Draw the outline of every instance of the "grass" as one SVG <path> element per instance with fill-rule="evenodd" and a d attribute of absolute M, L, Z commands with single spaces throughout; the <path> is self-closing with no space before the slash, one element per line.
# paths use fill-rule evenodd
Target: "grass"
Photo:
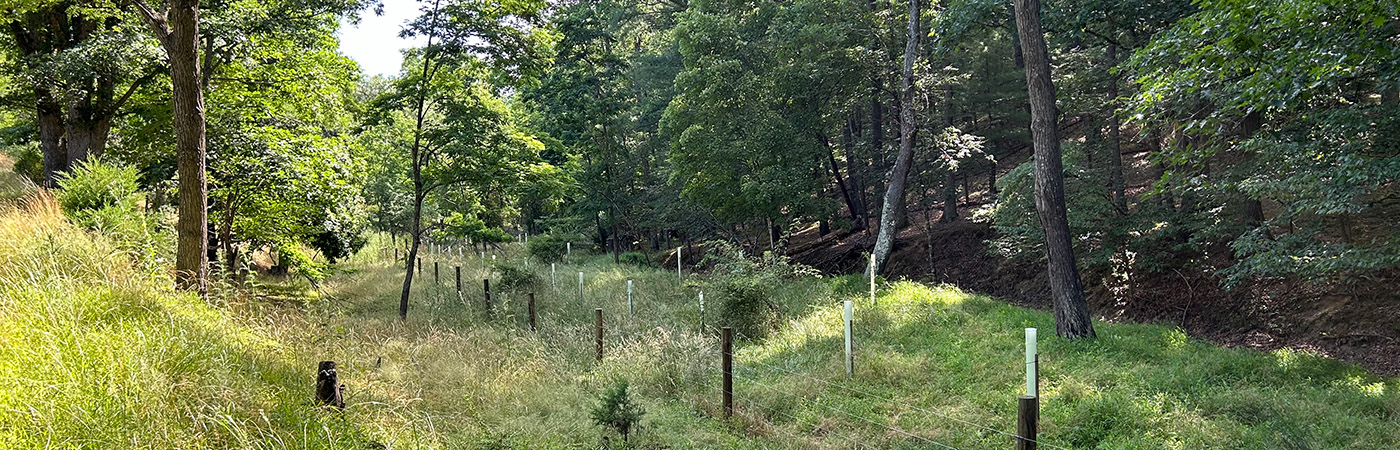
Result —
<path fill-rule="evenodd" d="M 108 238 L 72 227 L 48 198 L 36 197 L 0 215 L 0 448 L 591 448 L 618 443 L 616 435 L 592 424 L 587 413 L 616 378 L 629 380 L 634 400 L 648 411 L 632 438 L 636 448 L 928 448 L 925 438 L 958 448 L 1007 448 L 1011 439 L 990 430 L 1014 430 L 1015 398 L 1024 390 L 1022 328 L 1041 328 L 1042 387 L 1041 438 L 1046 443 L 1072 448 L 1383 448 L 1400 441 L 1400 380 L 1378 378 L 1354 366 L 1295 351 L 1262 352 L 1214 347 L 1166 326 L 1098 323 L 1099 339 L 1071 341 L 1051 337 L 1052 317 L 949 287 L 882 282 L 878 305 L 870 305 L 860 276 L 791 279 L 765 292 L 780 313 L 779 326 L 763 337 L 741 338 L 736 347 L 736 417 L 721 421 L 715 318 L 726 294 L 719 280 L 689 276 L 681 283 L 673 271 L 614 265 L 609 257 L 595 256 L 557 267 L 555 286 L 547 263 L 531 262 L 533 285 L 502 290 L 497 272 L 478 256 L 425 255 L 426 267 L 416 279 L 408 321 L 396 316 L 403 273 L 380 238 L 317 289 L 296 281 L 263 280 L 269 286 L 252 290 L 223 289 L 209 302 L 170 289 L 166 274 L 144 272 Z M 312 403 L 313 370 L 319 360 L 336 360 L 347 388 L 345 412 L 328 411 Z M 847 380 L 842 363 L 840 300 L 856 301 L 856 374 Z M 594 362 L 593 307 L 605 309 L 605 360 Z M 536 292 L 540 330 L 532 333 L 525 325 L 525 292 Z M 524 267 L 519 246 L 506 246 L 496 260 Z M 493 315 L 484 313 L 481 279 L 493 280 Z M 634 279 L 634 316 L 628 317 L 625 285 Z M 708 301 L 704 329 L 696 296 L 703 288 Z M 463 294 L 455 291 L 454 267 L 462 266 Z M 579 300 L 577 274 L 585 272 L 584 300 Z M 439 262 L 440 280 L 433 282 L 433 261 Z"/>

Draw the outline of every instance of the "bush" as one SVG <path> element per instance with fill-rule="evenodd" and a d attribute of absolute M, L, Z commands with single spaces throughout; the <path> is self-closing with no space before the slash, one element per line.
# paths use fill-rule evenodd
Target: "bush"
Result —
<path fill-rule="evenodd" d="M 526 250 L 530 257 L 546 262 L 558 262 L 563 261 L 567 251 L 567 243 L 575 241 L 580 241 L 584 239 L 580 236 L 576 235 L 565 235 L 543 234 L 544 235 L 531 236 L 526 246 Z"/>
<path fill-rule="evenodd" d="M 139 201 L 142 196 L 138 189 L 138 173 L 134 168 L 118 166 L 95 161 L 80 162 L 69 173 L 60 175 L 57 181 L 60 190 L 57 195 L 61 209 L 77 224 L 90 230 L 99 232 L 114 240 L 119 248 L 133 254 L 137 259 L 152 265 L 156 263 L 160 255 L 166 254 L 171 242 L 170 236 L 161 231 L 156 219 L 140 212 Z"/>
<path fill-rule="evenodd" d="M 749 258 L 740 247 L 722 240 L 705 244 L 710 248 L 700 264 L 713 264 L 710 287 L 719 294 L 720 305 L 719 318 L 721 326 L 728 326 L 751 338 L 760 338 L 781 322 L 781 306 L 773 300 L 779 294 L 778 289 L 789 281 L 804 276 L 815 276 L 819 274 L 815 269 L 791 262 L 786 256 L 765 252 L 761 258 Z"/>
<path fill-rule="evenodd" d="M 609 427 L 618 432 L 625 442 L 629 441 L 630 430 L 638 424 L 645 411 L 632 403 L 628 391 L 628 382 L 624 379 L 619 379 L 612 387 L 606 391 L 600 399 L 598 404 L 592 411 L 590 415 L 596 425 Z"/>
<path fill-rule="evenodd" d="M 641 267 L 654 267 L 655 263 L 646 255 L 640 252 L 626 252 L 619 255 L 619 260 L 622 264 L 626 264 Z"/>
<path fill-rule="evenodd" d="M 138 206 L 139 194 L 138 173 L 135 168 L 118 166 L 96 161 L 79 162 L 70 172 L 59 176 L 58 184 L 62 191 L 58 196 L 61 207 L 70 217 L 87 212 L 115 206 L 133 210 Z"/>
<path fill-rule="evenodd" d="M 41 184 L 44 180 L 44 171 L 42 155 L 38 149 L 32 146 L 27 146 L 18 154 L 13 167 L 13 172 L 27 178 L 35 184 Z"/>
<path fill-rule="evenodd" d="M 493 271 L 499 275 L 499 286 L 503 289 L 510 289 L 527 288 L 537 286 L 540 280 L 538 276 L 533 272 L 522 267 L 502 262 L 496 262 L 492 264 Z"/>

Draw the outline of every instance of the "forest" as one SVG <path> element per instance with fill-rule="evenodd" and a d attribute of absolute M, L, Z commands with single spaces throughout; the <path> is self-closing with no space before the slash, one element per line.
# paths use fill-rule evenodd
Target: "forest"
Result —
<path fill-rule="evenodd" d="M 1389 0 L 347 0 L 0 0 L 0 436 L 0 448 L 1140 448 L 1387 448 L 1400 437 L 1400 135 L 1400 3 Z M 388 39 L 411 40 L 396 74 L 371 75 L 342 48 L 342 33 L 393 8 L 415 11 Z M 1028 432 L 1017 409 L 1020 392 L 1037 402 Z"/>

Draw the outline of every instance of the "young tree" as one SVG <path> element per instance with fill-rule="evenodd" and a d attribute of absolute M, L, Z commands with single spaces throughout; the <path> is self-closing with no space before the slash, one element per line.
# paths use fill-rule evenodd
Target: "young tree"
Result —
<path fill-rule="evenodd" d="M 207 287 L 208 263 L 207 252 L 207 185 L 205 139 L 205 109 L 199 62 L 199 0 L 171 0 L 167 10 L 159 11 L 153 8 L 144 0 L 130 0 L 165 49 L 171 70 L 174 125 L 176 133 L 177 175 L 179 188 L 176 267 L 175 280 L 178 288 L 206 294 Z"/>
<path fill-rule="evenodd" d="M 406 318 L 417 253 L 423 239 L 423 206 L 428 195 L 438 189 L 475 180 L 488 170 L 474 164 L 473 157 L 500 156 L 509 146 L 525 141 L 527 137 L 506 123 L 510 118 L 481 81 L 492 77 L 506 84 L 534 78 L 548 61 L 543 52 L 550 46 L 551 35 L 542 29 L 544 0 L 513 0 L 500 2 L 479 0 L 435 0 L 424 15 L 408 25 L 402 34 L 424 36 L 428 39 L 418 58 L 416 72 L 399 80 L 393 93 L 382 102 L 388 110 L 411 109 L 414 123 L 408 161 L 413 189 L 413 216 L 409 225 L 410 245 L 399 308 L 401 320 Z"/>
<path fill-rule="evenodd" d="M 1048 262 L 1049 281 L 1053 300 L 1057 334 L 1067 338 L 1095 337 L 1075 260 L 1065 207 L 1062 159 L 1058 134 L 1054 87 L 1051 81 L 1049 58 L 1040 21 L 1040 0 L 1015 0 L 1015 14 L 1025 65 L 1032 115 L 1031 129 L 1034 148 L 1035 203 L 1043 231 Z"/>

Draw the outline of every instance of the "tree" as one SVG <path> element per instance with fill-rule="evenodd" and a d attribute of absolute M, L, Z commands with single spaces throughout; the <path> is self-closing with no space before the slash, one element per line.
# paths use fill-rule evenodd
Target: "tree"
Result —
<path fill-rule="evenodd" d="M 518 145 L 533 139 L 508 123 L 511 117 L 484 81 L 492 79 L 507 85 L 535 78 L 548 61 L 543 52 L 550 46 L 551 35 L 542 28 L 544 0 L 518 0 L 499 2 L 479 0 L 435 0 L 430 8 L 404 30 L 403 35 L 427 37 L 426 44 L 411 61 L 417 65 L 416 71 L 397 80 L 393 93 L 381 99 L 379 110 L 384 111 L 408 111 L 412 113 L 413 128 L 407 164 L 413 188 L 413 216 L 408 227 L 411 240 L 399 308 L 401 319 L 406 319 L 417 254 L 423 238 L 423 207 L 428 195 L 439 189 L 481 179 L 492 174 L 492 163 L 509 154 L 509 150 L 538 152 L 540 144 Z"/>
<path fill-rule="evenodd" d="M 900 106 L 900 150 L 885 193 L 878 235 L 873 252 L 875 274 L 882 273 L 889 259 L 898 231 L 898 215 L 902 213 L 905 207 L 905 185 L 912 163 L 914 142 L 917 136 L 917 130 L 915 112 L 915 76 L 914 69 L 919 49 L 919 35 L 923 33 L 920 24 L 920 0 L 910 0 L 909 13 L 909 35 L 905 51 L 902 78 L 902 92 Z"/>
<path fill-rule="evenodd" d="M 1049 57 L 1040 22 L 1040 0 L 1015 0 L 1015 14 L 1025 65 L 1032 112 L 1031 132 L 1034 144 L 1036 208 L 1044 234 L 1050 286 L 1053 299 L 1057 335 L 1068 338 L 1095 337 L 1074 255 L 1065 208 L 1062 159 L 1059 139 L 1054 87 L 1051 81 Z"/>
<path fill-rule="evenodd" d="M 204 93 L 202 87 L 199 60 L 199 2 L 195 0 L 171 0 L 168 9 L 159 12 L 147 4 L 145 0 L 131 0 L 140 16 L 144 19 L 166 51 L 171 70 L 174 124 L 176 139 L 179 207 L 177 228 L 176 284 L 180 289 L 196 291 L 203 295 L 207 292 L 208 261 L 207 254 L 207 177 L 206 170 Z"/>
<path fill-rule="evenodd" d="M 2 9 L 10 16 L 5 25 L 20 56 L 14 62 L 17 77 L 29 92 L 14 99 L 29 103 L 35 110 L 45 165 L 44 184 L 52 186 L 55 175 L 66 171 L 71 165 L 103 154 L 116 116 L 138 90 L 153 80 L 159 72 L 160 64 L 153 63 L 154 49 L 128 29 L 119 26 L 126 17 L 101 8 L 101 2 L 63 0 L 28 3 L 22 6 L 9 6 Z"/>

